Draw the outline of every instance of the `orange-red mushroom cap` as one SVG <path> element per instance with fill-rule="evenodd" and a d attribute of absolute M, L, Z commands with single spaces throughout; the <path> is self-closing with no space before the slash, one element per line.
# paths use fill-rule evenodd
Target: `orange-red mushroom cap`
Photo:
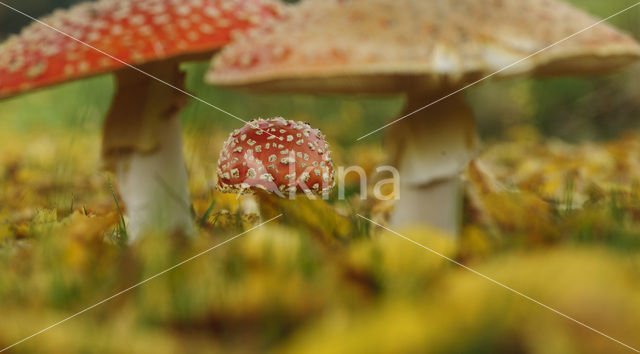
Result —
<path fill-rule="evenodd" d="M 640 45 L 630 36 L 605 23 L 596 24 L 597 19 L 563 1 L 547 0 L 305 0 L 292 8 L 281 21 L 260 27 L 227 46 L 215 59 L 206 79 L 212 84 L 270 91 L 325 93 L 394 93 L 406 91 L 408 87 L 434 93 L 459 87 L 489 75 L 501 78 L 528 75 L 561 75 L 590 74 L 614 69 L 640 59 Z"/>
<path fill-rule="evenodd" d="M 242 128 L 234 131 L 225 142 L 219 158 L 217 171 L 218 181 L 217 186 L 220 191 L 238 193 L 249 192 L 259 189 L 282 195 L 282 193 L 313 193 L 318 194 L 330 191 L 334 185 L 334 171 L 328 144 L 320 130 L 312 128 L 308 123 L 297 122 L 278 117 L 270 119 L 258 119 L 250 122 Z"/>
<path fill-rule="evenodd" d="M 127 64 L 138 65 L 143 63 L 196 54 L 208 54 L 229 42 L 235 34 L 279 16 L 283 10 L 279 2 L 270 0 L 100 0 L 79 4 L 67 10 L 60 10 L 40 20 L 53 28 L 34 22 L 17 35 L 11 37 L 0 46 L 0 98 L 9 96 L 33 89 L 119 69 Z M 114 60 L 105 53 L 119 60 Z"/>

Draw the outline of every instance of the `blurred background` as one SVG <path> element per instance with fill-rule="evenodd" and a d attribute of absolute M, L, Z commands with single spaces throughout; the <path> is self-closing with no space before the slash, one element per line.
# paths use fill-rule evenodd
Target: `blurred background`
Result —
<path fill-rule="evenodd" d="M 303 202 L 268 206 L 287 213 L 281 220 L 167 274 L 14 348 L 16 352 L 189 353 L 193 352 L 388 353 L 623 353 L 627 348 L 509 292 L 354 216 L 356 211 L 382 221 L 391 206 L 360 199 L 356 181 L 348 180 L 347 202 Z M 529 79 L 485 82 L 467 91 L 485 145 L 481 160 L 491 173 L 468 172 L 463 237 L 456 243 L 429 229 L 402 230 L 403 234 L 637 348 L 640 339 L 640 64 L 616 73 L 594 77 Z M 214 192 L 215 165 L 223 139 L 241 123 L 203 104 L 191 102 L 182 115 L 193 205 L 200 229 L 194 241 L 149 239 L 130 248 L 119 244 L 119 212 L 108 176 L 99 171 L 100 128 L 113 94 L 113 78 L 108 75 L 71 82 L 0 102 L 0 349 L 246 229 L 235 215 L 236 198 Z M 208 63 L 184 63 L 190 92 L 244 119 L 278 116 L 311 122 L 328 136 L 338 165 L 360 165 L 370 172 L 386 160 L 381 134 L 375 134 L 359 143 L 354 140 L 396 116 L 402 109 L 403 97 L 317 97 L 301 95 L 257 95 L 211 87 L 201 82 Z M 70 0 L 2 0 L 36 18 L 78 2 Z M 635 0 L 572 0 L 572 4 L 602 18 L 633 4 Z M 0 5 L 0 39 L 17 32 L 31 21 Z M 609 21 L 640 40 L 640 6 Z"/>

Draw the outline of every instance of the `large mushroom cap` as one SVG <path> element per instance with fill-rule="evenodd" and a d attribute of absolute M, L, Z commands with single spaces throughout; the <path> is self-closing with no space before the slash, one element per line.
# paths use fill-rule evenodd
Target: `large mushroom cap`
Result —
<path fill-rule="evenodd" d="M 216 59 L 207 79 L 210 83 L 273 90 L 292 90 L 314 92 L 396 92 L 405 88 L 409 78 L 412 86 L 428 88 L 456 87 L 497 71 L 554 43 L 562 40 L 596 23 L 597 19 L 567 4 L 553 0 L 327 0 L 308 0 L 293 9 L 285 20 L 261 28 L 225 48 Z M 582 74 L 616 68 L 640 57 L 640 45 L 631 37 L 604 22 L 495 75 L 501 77 L 528 74 Z"/>
<path fill-rule="evenodd" d="M 152 61 L 201 53 L 209 54 L 229 42 L 235 31 L 242 31 L 273 18 L 281 13 L 282 8 L 277 1 L 267 0 L 101 0 L 79 4 L 68 10 L 60 10 L 40 20 L 44 23 L 97 49 L 97 51 L 35 21 L 18 35 L 10 38 L 0 46 L 0 98 L 16 94 L 28 90 L 118 69 L 126 65 L 98 52 L 102 51 L 128 64 L 137 65 Z"/>
<path fill-rule="evenodd" d="M 292 192 L 317 193 L 329 192 L 334 187 L 334 171 L 328 144 L 320 131 L 311 127 L 308 123 L 296 122 L 279 117 L 265 120 L 258 119 L 231 133 L 224 145 L 219 157 L 217 173 L 218 179 L 217 188 L 224 192 L 249 192 L 259 189 L 279 194 Z"/>

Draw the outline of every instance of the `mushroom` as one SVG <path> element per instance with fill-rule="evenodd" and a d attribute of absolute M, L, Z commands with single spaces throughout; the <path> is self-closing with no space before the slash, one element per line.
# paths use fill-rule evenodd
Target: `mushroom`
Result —
<path fill-rule="evenodd" d="M 0 99 L 39 88 L 103 73 L 114 72 L 117 90 L 104 124 L 102 148 L 103 168 L 116 173 L 119 191 L 126 207 L 130 240 L 151 232 L 167 233 L 176 231 L 191 234 L 193 228 L 191 216 L 187 174 L 182 154 L 182 144 L 178 114 L 185 103 L 182 73 L 178 67 L 182 61 L 207 59 L 217 50 L 243 31 L 281 15 L 282 7 L 278 2 L 267 0 L 203 0 L 199 1 L 177 0 L 102 0 L 95 2 L 83 3 L 66 10 L 59 10 L 41 20 L 45 25 L 35 22 L 0 46 Z"/>
<path fill-rule="evenodd" d="M 217 189 L 226 193 L 250 194 L 241 200 L 241 213 L 246 214 L 255 213 L 260 215 L 255 200 L 250 195 L 261 191 L 267 194 L 275 194 L 281 197 L 288 195 L 290 199 L 294 199 L 297 193 L 304 193 L 311 199 L 315 199 L 315 195 L 322 195 L 326 197 L 334 186 L 334 171 L 329 146 L 320 130 L 312 128 L 308 123 L 291 121 L 281 117 L 253 120 L 243 127 L 232 132 L 224 144 L 220 154 L 217 166 Z"/>
<path fill-rule="evenodd" d="M 477 152 L 478 142 L 472 114 L 460 91 L 484 78 L 538 75 L 563 75 L 596 73 L 620 67 L 640 57 L 640 46 L 629 36 L 604 23 L 596 24 L 595 18 L 567 4 L 552 0 L 496 0 L 488 1 L 466 0 L 449 1 L 399 0 L 306 0 L 291 10 L 286 19 L 261 27 L 230 45 L 215 58 L 207 78 L 208 83 L 262 91 L 325 94 L 406 94 L 406 103 L 401 117 L 388 126 L 386 133 L 394 165 L 399 168 L 401 183 L 399 200 L 391 220 L 392 225 L 430 224 L 457 236 L 460 222 L 460 174 Z"/>

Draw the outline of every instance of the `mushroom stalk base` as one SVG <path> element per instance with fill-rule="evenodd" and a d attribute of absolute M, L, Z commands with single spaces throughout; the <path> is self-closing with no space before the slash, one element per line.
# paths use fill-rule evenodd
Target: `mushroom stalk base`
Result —
<path fill-rule="evenodd" d="M 257 196 L 253 194 L 247 194 L 245 195 L 241 195 L 240 198 L 238 212 L 239 212 L 243 221 L 251 225 L 258 224 L 262 222 L 262 217 L 259 202 Z"/>
<path fill-rule="evenodd" d="M 461 218 L 460 175 L 475 154 L 478 143 L 471 112 L 459 93 L 411 115 L 391 126 L 387 138 L 393 152 L 392 159 L 400 174 L 400 196 L 391 218 L 391 225 L 396 226 L 426 225 L 440 229 L 455 236 L 459 234 Z M 402 116 L 409 114 L 441 97 L 436 97 L 410 93 Z"/>
<path fill-rule="evenodd" d="M 194 232 L 191 213 L 187 172 L 183 157 L 181 131 L 178 113 L 182 106 L 182 99 L 176 90 L 164 84 L 138 73 L 125 70 L 117 75 L 118 89 L 110 112 L 105 123 L 103 142 L 103 161 L 106 169 L 115 172 L 118 189 L 126 211 L 129 241 L 133 241 L 143 235 L 180 233 L 188 235 Z M 151 66 L 144 69 L 165 82 L 173 83 L 179 88 L 183 78 L 176 66 Z"/>
<path fill-rule="evenodd" d="M 189 235 L 193 233 L 193 223 L 191 215 L 188 186 L 188 179 L 182 153 L 182 144 L 178 117 L 163 122 L 164 128 L 162 132 L 164 140 L 157 150 L 150 153 L 133 152 L 119 159 L 116 163 L 116 173 L 119 192 L 126 208 L 128 222 L 127 227 L 130 241 L 134 241 L 142 235 L 149 234 L 181 233 Z"/>
<path fill-rule="evenodd" d="M 440 180 L 424 186 L 401 185 L 400 190 L 400 194 L 401 198 L 394 211 L 391 221 L 392 225 L 397 226 L 408 226 L 424 224 L 446 232 L 454 236 L 459 234 L 459 226 L 461 222 L 461 187 L 459 177 L 456 176 L 445 180 Z"/>

